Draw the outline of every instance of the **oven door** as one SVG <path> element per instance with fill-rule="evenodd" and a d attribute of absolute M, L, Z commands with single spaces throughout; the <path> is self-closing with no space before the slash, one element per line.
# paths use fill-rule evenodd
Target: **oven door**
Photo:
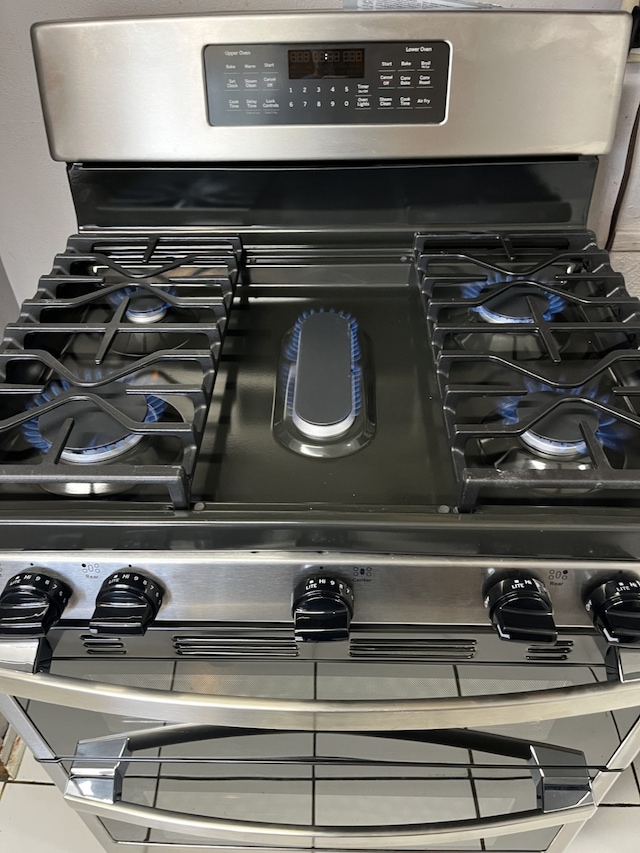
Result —
<path fill-rule="evenodd" d="M 631 706 L 639 703 L 635 684 L 614 682 L 591 638 L 575 637 L 572 663 L 568 665 L 560 654 L 521 665 L 504 664 L 502 645 L 493 635 L 476 639 L 477 653 L 469 656 L 465 638 L 458 636 L 456 656 L 449 636 L 421 637 L 420 643 L 431 650 L 407 660 L 407 638 L 360 638 L 367 649 L 386 649 L 374 660 L 344 653 L 334 643 L 317 650 L 324 659 L 289 659 L 274 631 L 272 647 L 278 650 L 268 659 L 226 659 L 218 646 L 215 656 L 205 657 L 205 644 L 175 658 L 132 659 L 105 652 L 83 658 L 55 656 L 46 674 L 1 670 L 0 683 L 29 698 L 13 702 L 12 721 L 30 737 L 38 758 L 51 765 L 70 805 L 83 814 L 108 849 L 124 847 L 131 853 L 185 850 L 287 849 L 432 850 L 561 851 L 593 812 L 597 803 L 636 753 L 639 735 L 632 709 L 623 717 L 602 709 L 608 695 L 619 708 L 622 694 Z M 216 719 L 218 706 L 238 708 L 234 721 Z M 183 720 L 195 708 L 197 720 Z"/>

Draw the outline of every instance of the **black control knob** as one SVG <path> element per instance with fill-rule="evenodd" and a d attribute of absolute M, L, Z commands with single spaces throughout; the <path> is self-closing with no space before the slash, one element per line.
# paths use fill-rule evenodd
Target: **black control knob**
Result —
<path fill-rule="evenodd" d="M 596 628 L 602 633 L 609 643 L 616 644 L 635 644 L 640 643 L 640 580 L 631 578 L 620 578 L 602 583 L 593 590 L 585 602 L 586 609 L 590 613 Z"/>
<path fill-rule="evenodd" d="M 530 576 L 504 577 L 493 584 L 486 594 L 485 605 L 489 611 L 490 618 L 501 639 L 539 644 L 541 643 L 552 644 L 556 642 L 558 634 L 553 615 L 553 607 L 544 585 L 536 579 Z"/>
<path fill-rule="evenodd" d="M 321 642 L 348 639 L 351 619 L 353 614 L 354 598 L 352 589 L 346 582 L 338 578 L 327 576 L 313 576 L 307 578 L 296 587 L 293 598 L 293 611 L 295 640 L 299 642 Z"/>
<path fill-rule="evenodd" d="M 0 636 L 37 638 L 44 637 L 48 631 L 60 618 L 72 594 L 71 588 L 65 582 L 34 569 L 14 576 L 9 580 L 0 596 Z"/>
<path fill-rule="evenodd" d="M 153 623 L 162 604 L 164 590 L 158 582 L 134 570 L 115 572 L 104 581 L 96 599 L 96 606 L 89 624 L 91 632 L 110 635 L 144 635 L 148 627 Z"/>

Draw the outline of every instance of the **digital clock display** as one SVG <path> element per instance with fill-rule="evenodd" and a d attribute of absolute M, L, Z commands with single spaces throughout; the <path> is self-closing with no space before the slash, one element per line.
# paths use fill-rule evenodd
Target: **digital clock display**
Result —
<path fill-rule="evenodd" d="M 312 47 L 314 48 L 288 50 L 289 79 L 354 78 L 364 78 L 364 62 L 365 50 L 361 48 L 332 48 Z"/>

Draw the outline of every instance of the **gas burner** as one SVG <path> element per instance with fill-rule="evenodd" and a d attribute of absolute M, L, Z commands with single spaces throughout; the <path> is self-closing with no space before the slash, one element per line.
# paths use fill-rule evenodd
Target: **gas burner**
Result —
<path fill-rule="evenodd" d="M 129 286 L 120 290 L 109 293 L 107 298 L 115 308 L 128 298 L 128 302 L 125 312 L 126 319 L 133 323 L 144 325 L 155 323 L 163 319 L 167 314 L 170 304 L 147 290 L 136 286 Z M 175 288 L 169 288 L 162 291 L 170 294 L 175 295 Z"/>
<path fill-rule="evenodd" d="M 534 415 L 550 408 L 563 395 L 565 399 L 519 436 L 520 440 L 528 449 L 541 458 L 557 460 L 572 460 L 588 455 L 588 447 L 581 429 L 581 423 L 592 430 L 600 444 L 614 450 L 619 448 L 624 438 L 621 429 L 615 429 L 615 417 L 591 405 L 588 401 L 598 399 L 597 390 L 590 388 L 564 389 L 541 387 L 532 382 L 528 382 L 529 393 L 523 396 L 507 397 L 498 404 L 497 411 L 500 421 L 506 425 L 514 425 L 530 419 Z M 581 399 L 566 399 L 567 396 Z"/>
<path fill-rule="evenodd" d="M 597 401 L 600 396 L 595 388 L 559 389 L 528 381 L 528 394 L 507 397 L 500 401 L 492 414 L 485 422 L 496 427 L 495 435 L 478 440 L 482 458 L 499 472 L 554 471 L 585 471 L 585 487 L 548 488 L 531 486 L 530 492 L 548 496 L 565 496 L 586 494 L 598 487 L 587 474 L 595 468 L 581 426 L 591 430 L 596 440 L 606 453 L 613 468 L 625 468 L 626 457 L 624 446 L 627 434 L 623 425 L 612 415 L 590 404 L 590 400 Z M 502 428 L 520 424 L 543 412 L 547 412 L 528 429 L 518 436 L 506 434 Z M 607 399 L 599 399 L 606 406 Z M 560 402 L 555 408 L 551 408 L 555 402 Z"/>
<path fill-rule="evenodd" d="M 68 397 L 58 406 L 26 422 L 22 428 L 24 436 L 31 445 L 44 453 L 50 449 L 65 421 L 71 417 L 74 423 L 60 457 L 62 461 L 83 464 L 107 463 L 122 456 L 141 442 L 145 435 L 129 432 L 126 427 L 91 400 L 76 400 L 73 396 L 88 394 L 87 389 L 73 386 L 65 380 L 51 382 L 33 401 L 32 408 L 38 408 L 52 402 L 57 398 Z M 100 387 L 98 392 L 101 399 L 127 418 L 142 423 L 153 423 L 159 420 L 166 408 L 166 402 L 152 395 L 129 395 L 121 384 L 114 382 Z"/>
<path fill-rule="evenodd" d="M 200 321 L 197 312 L 188 308 L 179 308 L 143 288 L 132 285 L 107 294 L 109 305 L 116 307 L 128 299 L 123 318 L 136 326 L 148 328 L 134 331 L 121 331 L 114 339 L 110 347 L 112 352 L 122 356 L 138 357 L 166 349 L 176 349 L 184 347 L 193 336 L 193 332 L 167 332 L 162 329 L 163 323 L 191 325 L 193 327 Z M 156 292 L 176 295 L 176 287 L 166 287 Z"/>
<path fill-rule="evenodd" d="M 581 423 L 588 425 L 597 435 L 600 425 L 598 413 L 582 402 L 576 401 L 557 407 L 520 436 L 521 441 L 535 452 L 546 458 L 571 459 L 586 455 L 588 451 L 587 445 L 580 427 Z M 519 421 L 525 419 L 532 411 L 546 406 L 552 402 L 549 398 L 552 392 L 542 392 L 528 396 L 517 404 Z"/>
<path fill-rule="evenodd" d="M 566 304 L 565 300 L 556 294 L 541 291 L 529 286 L 515 287 L 503 292 L 481 305 L 473 307 L 471 311 L 478 315 L 483 321 L 492 324 L 530 324 L 534 322 L 533 305 L 537 308 L 544 320 L 549 321 L 562 312 Z"/>
<path fill-rule="evenodd" d="M 315 457 L 338 457 L 356 452 L 373 438 L 372 401 L 362 349 L 362 339 L 357 320 L 348 312 L 322 309 L 303 312 L 284 341 L 276 390 L 273 426 L 275 436 L 280 443 L 300 454 Z"/>
<path fill-rule="evenodd" d="M 483 281 L 468 282 L 460 288 L 464 299 L 475 300 L 495 286 L 510 283 L 510 287 L 476 306 L 470 306 L 463 322 L 471 331 L 456 334 L 455 338 L 459 346 L 467 350 L 501 353 L 518 360 L 536 360 L 546 355 L 545 343 L 540 337 L 536 328 L 528 332 L 499 328 L 508 325 L 527 326 L 535 323 L 534 307 L 543 320 L 550 321 L 562 313 L 566 306 L 566 301 L 560 296 L 508 275 L 492 274 Z M 556 342 L 561 350 L 568 340 L 566 335 L 558 335 Z M 481 327 L 487 327 L 484 332 Z"/>

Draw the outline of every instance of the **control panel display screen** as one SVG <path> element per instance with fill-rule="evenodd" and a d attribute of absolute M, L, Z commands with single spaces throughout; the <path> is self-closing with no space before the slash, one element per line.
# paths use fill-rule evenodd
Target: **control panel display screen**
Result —
<path fill-rule="evenodd" d="M 334 43 L 242 44 L 207 45 L 204 51 L 205 75 L 209 123 L 214 126 L 239 127 L 261 126 L 384 125 L 439 125 L 447 120 L 451 47 L 447 41 L 412 41 Z"/>
<path fill-rule="evenodd" d="M 349 48 L 345 49 L 333 47 L 329 48 L 315 47 L 311 49 L 288 50 L 288 59 L 289 79 L 318 79 L 333 78 L 362 79 L 365 75 L 365 50 L 361 48 Z"/>

